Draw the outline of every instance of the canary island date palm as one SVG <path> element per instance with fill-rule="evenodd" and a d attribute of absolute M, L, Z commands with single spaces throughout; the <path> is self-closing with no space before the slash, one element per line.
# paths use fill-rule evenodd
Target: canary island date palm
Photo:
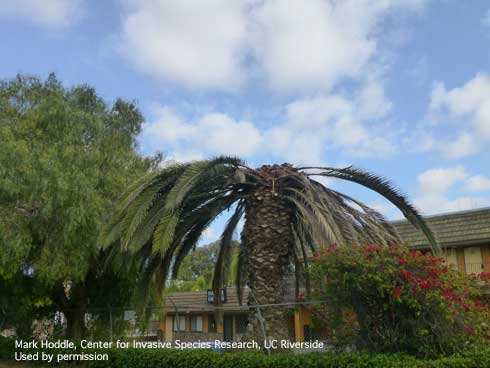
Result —
<path fill-rule="evenodd" d="M 288 164 L 264 166 L 252 169 L 239 159 L 231 157 L 219 157 L 214 159 L 171 165 L 151 173 L 135 182 L 122 197 L 112 217 L 103 230 L 102 243 L 106 246 L 117 243 L 122 251 L 139 257 L 145 286 L 156 283 L 162 290 L 167 280 L 177 275 L 182 260 L 192 250 L 207 227 L 222 213 L 231 210 L 230 215 L 220 239 L 220 248 L 215 267 L 213 286 L 215 292 L 227 282 L 227 269 L 231 253 L 233 234 L 243 216 L 244 224 L 235 278 L 236 288 L 241 303 L 244 286 L 250 289 L 248 303 L 254 305 L 273 305 L 283 303 L 286 292 L 286 275 L 292 268 L 298 281 L 308 265 L 308 255 L 331 243 L 341 246 L 352 246 L 369 243 L 386 245 L 397 244 L 400 240 L 394 228 L 378 212 L 359 201 L 323 185 L 313 177 L 338 178 L 359 184 L 375 191 L 393 203 L 415 227 L 424 232 L 432 246 L 437 247 L 433 235 L 413 206 L 385 179 L 353 167 L 340 168 L 320 167 L 294 167 Z M 250 309 L 249 334 L 261 340 L 264 334 L 270 339 L 289 338 L 286 308 L 276 307 L 263 307 L 258 316 L 255 308 Z M 296 281 L 296 296 L 299 285 Z"/>

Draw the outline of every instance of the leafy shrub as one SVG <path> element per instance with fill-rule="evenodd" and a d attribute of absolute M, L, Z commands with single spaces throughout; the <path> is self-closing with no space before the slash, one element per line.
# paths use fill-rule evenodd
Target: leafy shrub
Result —
<path fill-rule="evenodd" d="M 350 342 L 360 349 L 376 352 L 406 352 L 418 355 L 428 356 L 455 352 L 473 345 L 486 343 L 489 333 L 489 309 L 481 300 L 479 283 L 487 279 L 490 275 L 484 274 L 474 277 L 467 277 L 446 265 L 444 260 L 403 247 L 383 247 L 374 245 L 351 248 L 341 248 L 333 245 L 315 256 L 311 271 L 314 299 L 329 300 L 328 304 L 314 308 L 314 316 L 317 323 L 328 329 L 332 342 L 336 337 L 340 346 Z"/>
<path fill-rule="evenodd" d="M 12 338 L 8 338 L 0 336 L 0 360 L 8 360 L 13 359 L 15 350 L 14 345 L 14 341 Z"/>

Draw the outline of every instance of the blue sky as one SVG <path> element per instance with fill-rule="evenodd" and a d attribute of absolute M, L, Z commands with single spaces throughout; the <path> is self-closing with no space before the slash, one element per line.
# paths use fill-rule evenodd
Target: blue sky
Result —
<path fill-rule="evenodd" d="M 109 101 L 119 97 L 136 100 L 147 121 L 140 139 L 142 153 L 161 151 L 170 159 L 183 160 L 203 158 L 218 154 L 237 154 L 253 165 L 271 162 L 341 166 L 353 164 L 386 176 L 399 186 L 425 215 L 490 206 L 490 5 L 489 1 L 423 0 L 199 0 L 19 0 L 0 2 L 0 39 L 2 46 L 0 77 L 8 78 L 22 72 L 44 76 L 54 71 L 67 86 L 87 82 Z M 327 183 L 355 195 L 393 219 L 400 214 L 380 197 L 369 192 L 340 182 Z M 217 237 L 220 221 L 207 232 L 206 241 Z"/>

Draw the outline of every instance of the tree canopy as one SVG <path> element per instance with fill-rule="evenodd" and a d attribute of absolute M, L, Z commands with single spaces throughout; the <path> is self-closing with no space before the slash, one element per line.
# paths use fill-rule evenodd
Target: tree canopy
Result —
<path fill-rule="evenodd" d="M 91 86 L 83 85 L 67 88 L 52 74 L 45 81 L 37 77 L 19 75 L 13 79 L 0 81 L 0 246 L 0 275 L 6 278 L 30 276 L 45 285 L 59 291 L 58 297 L 64 297 L 64 284 L 68 281 L 72 284 L 73 302 L 76 286 L 84 284 L 88 273 L 93 277 L 102 274 L 103 263 L 97 242 L 100 227 L 112 209 L 114 201 L 131 181 L 156 167 L 160 158 L 144 158 L 138 153 L 137 140 L 144 119 L 134 103 L 119 99 L 110 104 L 104 101 Z"/>
<path fill-rule="evenodd" d="M 175 280 L 172 280 L 168 291 L 199 291 L 211 289 L 214 271 L 214 267 L 219 254 L 220 241 L 216 241 L 203 246 L 196 246 L 194 250 L 186 257 L 183 260 Z M 237 241 L 233 241 L 232 248 L 232 254 L 231 261 L 228 268 L 228 286 L 233 285 L 238 258 L 238 251 L 241 244 Z"/>

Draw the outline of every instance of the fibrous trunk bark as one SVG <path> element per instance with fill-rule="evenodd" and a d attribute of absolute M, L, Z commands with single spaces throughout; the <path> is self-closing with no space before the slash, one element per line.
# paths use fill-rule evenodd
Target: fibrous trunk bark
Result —
<path fill-rule="evenodd" d="M 287 291 L 287 273 L 291 260 L 291 244 L 293 240 L 293 235 L 291 229 L 291 215 L 287 205 L 274 191 L 274 186 L 259 189 L 246 205 L 246 219 L 242 235 L 242 240 L 249 253 L 248 262 L 248 284 L 250 291 L 248 302 L 251 306 L 249 318 L 248 335 L 257 341 L 270 340 L 283 340 L 290 339 L 287 308 L 284 304 Z M 255 306 L 259 304 L 260 312 Z"/>

